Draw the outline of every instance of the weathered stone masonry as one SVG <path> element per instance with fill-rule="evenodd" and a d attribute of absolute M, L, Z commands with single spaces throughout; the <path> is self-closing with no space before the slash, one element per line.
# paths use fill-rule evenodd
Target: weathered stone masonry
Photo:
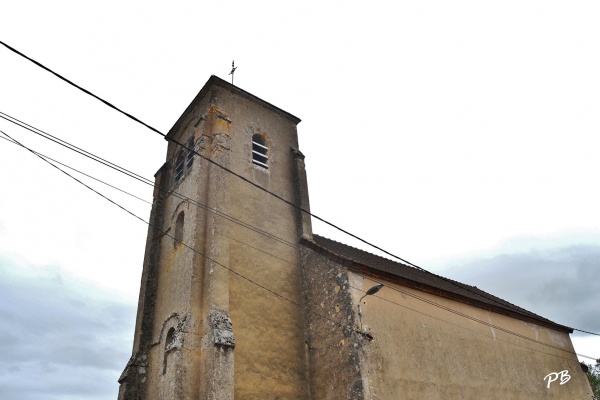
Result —
<path fill-rule="evenodd" d="M 119 400 L 308 400 L 422 400 L 475 399 L 556 400 L 591 399 L 591 389 L 577 362 L 569 336 L 572 329 L 555 323 L 477 289 L 383 258 L 312 233 L 305 158 L 300 150 L 297 131 L 298 118 L 213 75 L 170 130 L 166 161 L 155 176 L 156 183 L 145 252 L 132 354 L 120 378 Z M 546 388 L 545 374 L 566 369 L 572 374 L 569 383 Z M 367 289 L 381 281 L 386 286 L 375 296 L 362 297 Z M 260 142 L 260 164 L 253 162 L 253 137 Z M 202 158 L 180 147 L 175 141 L 194 148 Z M 254 184 L 290 201 L 283 202 Z M 219 166 L 241 175 L 242 180 Z"/>

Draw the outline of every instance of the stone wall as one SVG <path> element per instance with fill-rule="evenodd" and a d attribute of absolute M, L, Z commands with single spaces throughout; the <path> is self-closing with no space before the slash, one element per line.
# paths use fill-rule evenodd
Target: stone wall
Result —
<path fill-rule="evenodd" d="M 431 294 L 397 285 L 388 283 L 377 295 L 363 298 L 363 323 L 373 337 L 368 346 L 362 367 L 366 373 L 371 400 L 400 399 L 428 400 L 469 399 L 523 400 L 540 399 L 590 399 L 587 380 L 580 367 L 568 334 Z M 351 272 L 349 276 L 350 285 L 364 291 L 376 284 L 373 280 Z M 568 370 L 571 379 L 564 384 L 555 382 L 548 386 L 547 374 Z M 356 302 L 363 292 L 351 291 Z"/>
<path fill-rule="evenodd" d="M 307 346 L 310 369 L 311 389 L 312 398 L 321 400 L 346 399 L 356 400 L 368 399 L 368 388 L 365 384 L 365 373 L 364 368 L 365 348 L 370 341 L 368 336 L 362 334 L 358 313 L 358 303 L 352 296 L 347 268 L 340 264 L 343 260 L 328 259 L 329 255 L 321 254 L 305 248 L 302 257 L 303 292 L 306 309 L 305 316 L 307 323 Z"/>
<path fill-rule="evenodd" d="M 305 177 L 293 149 L 298 149 L 296 118 L 213 77 L 170 131 L 166 165 L 156 177 L 162 182 L 153 211 L 158 226 L 148 234 L 133 357 L 120 380 L 122 399 L 279 399 L 309 399 L 308 374 L 304 343 L 305 328 L 303 315 L 299 258 L 296 246 L 304 226 L 310 226 L 291 205 L 273 197 L 246 181 L 252 182 L 293 201 L 299 201 L 298 192 L 307 193 Z M 252 137 L 255 133 L 264 136 L 269 150 L 269 169 L 252 164 Z M 188 144 L 189 140 L 200 154 L 243 177 L 239 178 L 207 160 L 195 155 L 188 166 L 187 152 L 172 141 Z M 178 171 L 178 157 L 184 157 L 185 166 Z M 184 216 L 182 230 L 177 221 L 182 212 Z M 173 238 L 182 233 L 182 244 Z M 299 183 L 304 183 L 304 191 L 298 188 Z"/>

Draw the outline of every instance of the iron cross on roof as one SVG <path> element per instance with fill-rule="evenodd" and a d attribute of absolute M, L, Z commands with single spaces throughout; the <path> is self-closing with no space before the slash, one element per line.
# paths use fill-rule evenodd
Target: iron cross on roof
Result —
<path fill-rule="evenodd" d="M 232 68 L 230 73 L 228 74 L 232 76 L 232 84 L 233 86 L 234 74 L 234 73 L 237 68 L 236 66 L 235 68 L 234 61 L 232 61 Z"/>

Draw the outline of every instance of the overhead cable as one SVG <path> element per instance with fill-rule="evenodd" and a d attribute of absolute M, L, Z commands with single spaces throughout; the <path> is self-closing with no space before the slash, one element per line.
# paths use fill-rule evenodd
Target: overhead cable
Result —
<path fill-rule="evenodd" d="M 318 216 L 277 194 L 261 186 L 226 167 L 203 155 L 163 133 L 157 129 L 115 106 L 109 102 L 71 81 L 35 60 L 18 51 L 4 42 L 0 41 L 0 43 L 10 50 L 45 70 L 78 89 L 91 96 L 131 119 L 139 123 L 170 141 L 198 156 L 206 160 L 210 163 L 233 175 L 264 192 L 309 215 L 318 220 L 368 245 L 403 262 L 416 268 L 421 268 L 370 242 Z"/>
<path fill-rule="evenodd" d="M 88 151 L 50 134 L 40 129 L 26 123 L 18 119 L 0 111 L 0 117 L 22 128 L 30 131 L 46 139 L 58 144 L 108 167 L 122 173 L 150 186 L 162 193 L 167 193 L 171 194 L 177 198 L 188 201 L 192 204 L 196 206 L 216 214 L 222 217 L 261 234 L 292 247 L 297 245 L 278 237 L 268 232 L 255 227 L 225 213 L 175 191 L 166 191 L 162 189 L 151 180 L 131 171 Z"/>
<path fill-rule="evenodd" d="M 0 118 L 4 119 L 14 124 L 32 132 L 46 139 L 58 144 L 84 156 L 120 172 L 130 176 L 135 179 L 153 185 L 153 181 L 120 166 L 81 148 L 55 136 L 7 114 L 1 111 L 0 112 Z"/>
<path fill-rule="evenodd" d="M 369 246 L 374 248 L 396 259 L 401 261 L 407 265 L 440 278 L 464 290 L 471 292 L 501 305 L 496 299 L 487 296 L 483 294 L 474 292 L 465 285 L 458 285 L 453 281 L 440 275 L 435 274 L 384 249 L 320 217 L 277 194 L 267 189 L 207 157 L 199 153 L 194 149 L 170 137 L 132 115 L 120 109 L 109 102 L 96 95 L 59 74 L 35 60 L 18 51 L 4 42 L 0 41 L 0 43 L 10 50 L 30 61 L 64 81 L 91 96 L 97 99 L 106 105 L 121 113 L 131 119 L 143 125 L 149 129 L 162 136 L 167 140 L 172 142 L 185 149 L 190 153 L 199 157 L 233 175 L 264 192 L 284 202 L 289 205 L 337 230 L 350 236 Z M 580 332 L 590 333 L 585 331 Z"/>
<path fill-rule="evenodd" d="M 64 167 L 72 170 L 89 178 L 105 185 L 130 196 L 146 203 L 152 205 L 153 203 L 131 193 L 126 191 L 106 182 L 88 174 L 68 165 L 61 162 L 48 156 L 33 150 L 31 150 L 34 154 L 43 158 L 51 161 Z M 0 138 L 9 142 L 13 144 L 18 145 L 22 147 L 21 144 L 14 140 L 8 139 L 10 138 L 0 136 Z M 0 134 L 1 133 L 7 136 L 2 130 L 0 130 Z"/>
<path fill-rule="evenodd" d="M 533 342 L 537 344 L 586 358 L 595 360 L 596 358 L 584 355 L 563 349 L 559 347 L 544 343 L 507 329 L 476 318 L 471 316 L 404 290 L 399 289 L 386 284 L 386 287 L 457 315 L 517 337 Z M 25 146 L 4 132 L 0 130 L 1 133 L 8 137 L 7 141 L 20 146 L 28 150 L 76 181 L 117 206 L 150 226 L 155 230 L 160 229 L 131 212 L 61 169 L 48 161 L 48 159 L 74 170 L 96 180 L 106 184 L 105 182 L 91 176 L 43 155 Z M 220 266 L 281 298 L 290 302 L 306 311 L 328 320 L 343 328 L 349 328 L 349 325 L 344 325 L 328 317 L 322 315 L 311 310 L 306 306 L 297 303 L 231 269 L 198 251 L 185 243 L 166 233 L 165 235 L 181 243 L 188 248 Z M 395 305 L 430 317 L 454 325 L 456 324 L 400 304 L 380 296 L 373 296 L 377 298 Z M 233 240 L 262 252 L 294 266 L 300 268 L 298 264 L 288 261 L 226 235 L 220 234 Z M 540 351 L 528 347 L 522 346 L 508 341 L 506 342 L 535 351 Z M 358 273 L 359 275 L 377 282 L 377 280 L 365 275 Z M 365 292 L 365 291 L 350 285 L 349 287 L 358 291 Z M 352 327 L 352 330 L 364 336 L 364 332 L 361 332 Z M 112 187 L 123 192 L 128 193 L 111 185 L 107 184 Z M 133 196 L 141 200 L 146 201 L 136 196 Z"/>
<path fill-rule="evenodd" d="M 0 43 L 10 50 L 45 70 L 51 73 L 57 77 L 87 94 L 97 99 L 106 105 L 133 120 L 139 123 L 170 141 L 185 149 L 191 153 L 235 176 L 247 183 L 293 207 L 304 213 L 349 236 L 398 260 L 410 266 L 443 279 L 460 288 L 477 294 L 465 286 L 458 285 L 451 280 L 439 275 L 434 274 L 417 265 L 402 258 L 350 232 L 316 215 L 281 196 L 263 187 L 256 183 L 207 157 L 199 153 L 194 149 L 189 147 L 185 144 L 179 142 L 132 115 L 120 109 L 114 105 L 71 81 L 35 60 L 18 51 L 4 42 L 0 41 Z M 478 295 L 500 304 L 497 300 L 493 299 L 479 293 Z"/>
<path fill-rule="evenodd" d="M 0 117 L 6 120 L 33 132 L 105 165 L 154 187 L 156 186 L 148 179 L 138 174 L 132 172 L 79 147 L 41 130 L 0 111 Z M 295 244 L 278 237 L 266 231 L 260 229 L 220 211 L 205 205 L 196 200 L 174 191 L 168 191 L 173 195 L 178 198 L 189 201 L 190 203 L 255 232 L 293 248 L 299 250 L 300 248 Z M 508 307 L 518 313 L 523 313 L 519 308 L 509 303 L 500 303 L 496 298 L 487 296 L 483 291 L 475 292 L 466 285 L 460 285 L 454 281 L 439 275 L 430 272 L 420 267 L 412 265 L 422 271 L 440 278 L 452 284 L 457 287 L 468 291 L 479 296 L 492 301 L 497 304 L 503 307 Z M 266 254 L 297 266 L 293 263 L 242 242 L 240 242 Z M 600 336 L 599 334 L 575 328 L 571 329 L 588 334 Z M 239 241 L 238 240 L 219 232 L 218 233 L 235 241 Z M 162 192 L 164 190 L 158 189 Z"/>
<path fill-rule="evenodd" d="M 236 271 L 228 267 L 211 257 L 203 253 L 172 235 L 163 232 L 164 235 L 180 243 L 185 247 L 189 249 L 203 257 L 207 260 L 227 270 L 235 275 L 284 300 L 298 307 L 303 309 L 307 312 L 329 321 L 342 328 L 351 331 L 360 335 L 366 337 L 365 333 L 357 330 L 352 326 L 341 323 L 321 314 L 309 309 L 309 308 L 274 291 Z M 145 220 L 106 196 L 70 174 L 38 154 L 34 151 L 13 138 L 5 132 L 0 131 L 4 135 L 14 143 L 22 147 L 38 157 L 67 176 L 121 209 L 137 219 L 143 222 L 156 231 L 161 232 L 160 228 Z"/>

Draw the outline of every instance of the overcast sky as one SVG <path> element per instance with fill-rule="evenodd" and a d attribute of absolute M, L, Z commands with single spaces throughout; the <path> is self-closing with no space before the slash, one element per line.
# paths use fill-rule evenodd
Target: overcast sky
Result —
<path fill-rule="evenodd" d="M 213 73 L 226 80 L 234 58 L 237 66 L 234 84 L 303 119 L 299 126 L 300 146 L 306 158 L 312 212 L 426 269 L 472 284 L 559 323 L 599 333 L 600 215 L 599 160 L 600 102 L 600 3 L 592 1 L 493 1 L 249 2 L 61 1 L 20 1 L 1 5 L 0 39 L 165 133 Z M 0 393 L 2 399 L 116 399 L 118 377 L 131 354 L 135 314 L 147 226 L 11 143 L 0 139 Z M 165 159 L 165 140 L 0 46 L 0 111 L 151 179 Z M 151 201 L 151 188 L 86 160 L 0 118 L 0 130 L 40 152 Z M 90 185 L 146 220 L 150 205 L 82 177 Z M 600 358 L 600 337 L 576 334 L 571 335 L 578 353 Z M 337 231 L 315 224 L 316 233 L 364 248 Z"/>

